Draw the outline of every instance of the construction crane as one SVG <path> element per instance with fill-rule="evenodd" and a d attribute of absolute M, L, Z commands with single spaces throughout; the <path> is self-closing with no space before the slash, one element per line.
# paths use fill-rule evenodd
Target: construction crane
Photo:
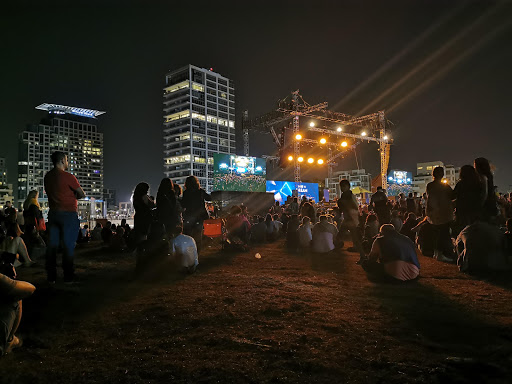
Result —
<path fill-rule="evenodd" d="M 380 169 L 382 188 L 387 189 L 387 171 L 389 163 L 390 145 L 392 140 L 389 136 L 387 128 L 387 122 L 384 111 L 380 111 L 367 115 L 356 117 L 338 112 L 327 110 L 328 102 L 323 102 L 312 106 L 304 100 L 298 90 L 293 92 L 286 98 L 278 101 L 278 106 L 276 110 L 251 120 L 244 116 L 243 132 L 244 136 L 244 151 L 249 154 L 248 130 L 257 130 L 266 133 L 271 133 L 278 148 L 282 148 L 284 141 L 279 139 L 275 131 L 274 127 L 292 119 L 293 138 L 300 132 L 299 117 L 306 117 L 327 122 L 333 124 L 338 124 L 342 126 L 334 130 L 328 127 L 322 128 L 308 127 L 309 131 L 342 137 L 346 137 L 367 142 L 373 141 L 379 143 L 380 161 Z M 319 144 L 318 140 L 304 138 L 300 140 L 293 140 L 294 182 L 301 182 L 300 164 L 298 160 L 301 142 L 313 144 Z M 330 143 L 322 143 L 329 148 L 329 157 L 327 161 L 329 175 L 330 179 L 335 159 L 345 154 L 347 150 L 354 148 L 359 142 L 340 151 L 338 144 Z M 346 132 L 346 127 L 360 127 L 364 129 L 362 133 Z"/>

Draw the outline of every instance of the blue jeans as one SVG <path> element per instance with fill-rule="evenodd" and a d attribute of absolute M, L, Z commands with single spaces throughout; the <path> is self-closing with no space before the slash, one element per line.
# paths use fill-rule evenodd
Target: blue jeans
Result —
<path fill-rule="evenodd" d="M 57 275 L 56 266 L 57 252 L 61 243 L 63 248 L 62 264 L 64 275 L 64 279 L 72 279 L 74 275 L 74 251 L 79 229 L 79 221 L 77 212 L 53 211 L 49 210 L 48 221 L 49 241 L 47 246 L 46 265 L 48 280 L 55 280 Z"/>

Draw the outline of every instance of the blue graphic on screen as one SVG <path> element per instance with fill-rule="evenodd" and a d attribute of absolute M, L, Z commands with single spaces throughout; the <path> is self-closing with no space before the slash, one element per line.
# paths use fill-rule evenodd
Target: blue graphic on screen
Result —
<path fill-rule="evenodd" d="M 288 196 L 292 196 L 293 190 L 297 190 L 300 199 L 304 194 L 308 199 L 313 199 L 316 203 L 319 199 L 318 183 L 298 183 L 286 181 L 266 181 L 266 191 L 274 193 L 274 199 L 280 203 L 284 203 Z"/>

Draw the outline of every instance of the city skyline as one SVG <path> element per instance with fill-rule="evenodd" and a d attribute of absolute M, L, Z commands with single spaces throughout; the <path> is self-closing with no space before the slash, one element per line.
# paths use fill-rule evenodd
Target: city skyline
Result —
<path fill-rule="evenodd" d="M 277 101 L 297 88 L 311 104 L 328 100 L 330 109 L 355 115 L 385 109 L 394 124 L 390 169 L 415 169 L 415 163 L 440 159 L 448 164 L 463 165 L 480 156 L 488 157 L 496 167 L 496 184 L 505 191 L 512 182 L 512 171 L 508 166 L 505 143 L 510 142 L 512 134 L 508 128 L 508 90 L 512 84 L 512 53 L 507 48 L 512 40 L 509 3 L 501 2 L 399 2 L 319 3 L 309 7 L 284 2 L 267 9 L 249 4 L 245 10 L 234 2 L 205 6 L 204 11 L 198 14 L 193 6 L 90 5 L 58 7 L 56 2 L 22 9 L 11 4 L 1 17 L 5 40 L 2 44 L 6 57 L 2 74 L 3 87 L 0 100 L 4 113 L 0 154 L 7 159 L 9 182 L 15 184 L 17 156 L 16 143 L 18 133 L 41 115 L 32 109 L 44 101 L 108 111 L 101 123 L 105 138 L 104 172 L 106 188 L 116 187 L 120 201 L 126 201 L 135 184 L 144 180 L 150 183 L 154 195 L 163 174 L 161 152 L 153 149 L 162 147 L 162 116 L 161 101 L 164 76 L 168 71 L 189 64 L 210 68 L 235 81 L 237 94 L 237 153 L 242 153 L 241 112 L 247 108 L 252 117 L 271 111 Z M 358 146 L 359 166 L 377 174 L 378 158 L 374 146 Z M 276 154 L 270 136 L 251 135 L 251 155 Z M 347 156 L 338 169 L 354 169 L 354 156 Z M 174 15 L 173 23 L 166 22 L 170 14 Z"/>

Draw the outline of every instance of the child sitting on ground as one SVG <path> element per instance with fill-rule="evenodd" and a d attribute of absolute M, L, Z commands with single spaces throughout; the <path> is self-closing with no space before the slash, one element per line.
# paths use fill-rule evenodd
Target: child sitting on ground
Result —
<path fill-rule="evenodd" d="M 170 242 L 172 255 L 175 263 L 187 273 L 194 273 L 198 264 L 198 253 L 195 240 L 190 236 L 182 234 L 183 229 L 181 225 L 178 225 L 173 232 Z"/>

